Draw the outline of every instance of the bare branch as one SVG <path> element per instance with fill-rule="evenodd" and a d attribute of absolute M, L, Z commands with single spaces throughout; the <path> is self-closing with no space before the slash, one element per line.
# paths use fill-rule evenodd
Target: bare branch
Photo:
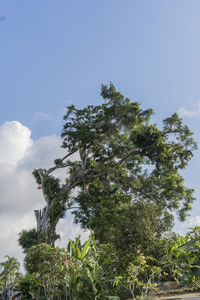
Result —
<path fill-rule="evenodd" d="M 48 175 L 57 169 L 61 168 L 65 168 L 67 166 L 60 164 L 62 165 L 56 165 L 53 167 L 52 167 L 46 171 L 46 175 Z M 66 155 L 61 159 L 61 163 L 65 162 L 63 161 L 65 160 L 70 156 L 77 152 L 77 150 L 75 150 L 71 152 Z"/>
<path fill-rule="evenodd" d="M 69 190 L 69 191 L 75 187 L 76 187 L 79 182 L 80 184 L 80 182 L 86 175 L 88 171 L 89 170 L 82 170 L 78 172 L 76 178 L 72 178 L 72 180 L 68 182 L 64 185 L 62 186 L 61 190 Z"/>

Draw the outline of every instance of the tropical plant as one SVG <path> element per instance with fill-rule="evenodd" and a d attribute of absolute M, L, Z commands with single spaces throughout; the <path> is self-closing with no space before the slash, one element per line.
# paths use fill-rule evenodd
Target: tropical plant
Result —
<path fill-rule="evenodd" d="M 3 294 L 7 293 L 8 297 L 10 296 L 10 292 L 16 285 L 18 281 L 18 279 L 20 275 L 19 270 L 20 264 L 15 257 L 11 257 L 7 255 L 4 257 L 8 259 L 7 260 L 3 262 L 0 263 L 0 265 L 2 269 L 0 276 L 2 291 Z"/>
<path fill-rule="evenodd" d="M 179 235 L 178 235 L 176 243 L 171 249 L 171 252 L 173 256 L 173 258 L 176 263 L 176 270 L 178 277 L 179 281 L 183 284 L 192 285 L 197 287 L 200 288 L 200 283 L 199 285 L 200 277 L 200 234 L 199 236 L 200 230 L 200 226 L 196 226 L 193 228 L 191 228 L 189 232 L 183 237 Z"/>
<path fill-rule="evenodd" d="M 51 300 L 60 290 L 66 290 L 64 278 L 66 277 L 67 268 L 66 267 L 65 260 L 67 253 L 66 249 L 61 249 L 57 247 L 53 248 L 49 245 L 43 243 L 32 247 L 28 249 L 24 260 L 26 269 L 29 274 L 31 274 L 31 280 L 33 280 L 37 283 L 39 282 L 40 287 L 42 288 L 47 299 Z"/>
<path fill-rule="evenodd" d="M 82 246 L 80 236 L 79 236 L 74 240 L 76 241 L 71 240 L 68 242 L 67 249 L 70 260 L 71 259 L 73 258 L 82 260 L 85 258 L 90 256 L 92 252 L 93 255 L 94 254 L 96 250 L 96 243 L 93 237 L 91 235 L 89 238 Z"/>
<path fill-rule="evenodd" d="M 92 299 L 90 300 L 105 299 L 109 295 L 109 291 L 106 287 L 107 280 L 105 271 L 101 267 L 98 262 L 98 251 L 94 240 L 91 236 L 82 246 L 80 240 L 79 236 L 74 242 L 70 241 L 67 248 L 68 250 L 68 269 L 67 278 L 68 294 L 71 298 L 70 299 L 78 300 L 81 299 L 86 300 Z"/>
<path fill-rule="evenodd" d="M 153 267 L 147 262 L 155 259 L 151 258 L 152 257 L 145 258 L 143 254 L 139 254 L 135 259 L 134 263 L 131 263 L 128 268 L 128 272 L 127 273 L 122 275 L 115 278 L 114 285 L 122 285 L 127 289 L 128 289 L 133 299 L 135 300 L 137 295 L 138 296 L 142 297 L 147 297 L 148 293 L 151 291 L 157 290 L 157 284 L 155 283 L 155 279 L 159 280 L 157 279 L 162 276 L 161 275 L 161 268 L 159 267 L 153 266 Z"/>

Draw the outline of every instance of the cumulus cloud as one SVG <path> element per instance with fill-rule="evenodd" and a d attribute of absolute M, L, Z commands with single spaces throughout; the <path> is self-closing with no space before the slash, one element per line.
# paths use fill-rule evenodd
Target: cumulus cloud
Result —
<path fill-rule="evenodd" d="M 23 229 L 29 229 L 35 226 L 34 209 L 39 209 L 44 206 L 44 202 L 41 191 L 37 189 L 35 181 L 32 175 L 33 170 L 40 167 L 47 168 L 51 166 L 54 159 L 61 156 L 65 153 L 64 149 L 60 148 L 61 143 L 61 139 L 55 135 L 43 137 L 37 140 L 31 140 L 31 130 L 17 121 L 5 122 L 0 128 L 0 147 L 1 151 L 0 162 L 0 188 L 1 192 L 0 207 L 0 241 L 1 245 L 0 250 L 0 261 L 4 260 L 4 255 L 16 256 L 22 263 L 22 250 L 18 245 L 17 241 L 19 232 Z M 57 231 L 61 233 L 62 238 L 59 242 L 59 245 L 66 245 L 66 240 L 70 238 L 74 238 L 78 235 L 83 233 L 84 237 L 89 235 L 81 231 L 80 227 L 73 224 L 69 215 L 67 218 L 60 221 Z"/>
<path fill-rule="evenodd" d="M 0 160 L 1 165 L 3 163 L 15 165 L 25 156 L 26 152 L 32 145 L 32 141 L 30 137 L 31 135 L 31 131 L 26 127 L 16 121 L 11 121 L 13 122 L 7 122 L 3 124 L 0 128 L 0 147 L 1 151 Z"/>
<path fill-rule="evenodd" d="M 191 117 L 196 117 L 200 116 L 200 100 L 196 105 L 196 109 L 194 110 L 189 110 L 183 107 L 178 110 L 178 115 L 179 113 L 180 117 L 186 117 L 184 116 L 188 117 L 193 118 Z"/>

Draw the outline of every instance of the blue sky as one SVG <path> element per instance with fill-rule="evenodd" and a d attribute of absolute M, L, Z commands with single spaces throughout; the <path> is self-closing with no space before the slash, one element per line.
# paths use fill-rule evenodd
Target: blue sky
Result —
<path fill-rule="evenodd" d="M 100 0 L 41 0 L 0 0 L 0 9 L 0 126 L 9 121 L 16 121 L 20 123 L 10 123 L 17 131 L 21 123 L 31 131 L 32 142 L 38 143 L 44 138 L 54 134 L 59 135 L 62 129 L 62 118 L 66 105 L 73 104 L 80 107 L 90 104 L 100 103 L 100 86 L 111 81 L 124 94 L 130 98 L 141 103 L 142 108 L 154 108 L 154 121 L 160 123 L 162 119 L 178 111 L 194 133 L 198 144 L 200 136 L 199 130 L 200 114 L 200 0 Z M 197 200 L 190 216 L 200 224 L 199 185 L 198 179 L 200 163 L 198 150 L 184 175 L 187 185 L 196 189 Z M 176 229 L 180 227 L 177 222 Z"/>
<path fill-rule="evenodd" d="M 199 17 L 200 1 L 168 0 L 164 1 L 126 0 L 77 1 L 61 0 L 56 1 L 48 0 L 20 0 L 16 1 L 0 0 L 0 15 L 5 17 L 4 21 L 0 22 L 0 43 L 1 47 L 0 66 L 0 81 L 1 87 L 0 98 L 2 103 L 0 121 L 13 120 L 18 120 L 32 129 L 33 138 L 54 132 L 59 133 L 62 125 L 54 123 L 55 119 L 60 118 L 66 105 L 71 102 L 79 106 L 99 102 L 100 84 L 112 81 L 120 91 L 134 100 L 138 100 L 144 107 L 153 107 L 159 119 L 175 111 L 184 105 L 193 107 L 200 97 L 199 77 L 200 73 L 200 43 L 199 39 L 200 31 L 200 22 Z M 47 122 L 36 122 L 33 117 L 38 111 L 52 116 Z"/>

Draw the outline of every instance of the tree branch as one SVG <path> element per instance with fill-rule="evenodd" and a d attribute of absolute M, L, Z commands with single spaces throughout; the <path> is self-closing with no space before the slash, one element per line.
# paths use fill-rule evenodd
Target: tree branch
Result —
<path fill-rule="evenodd" d="M 57 169 L 61 168 L 65 168 L 67 166 L 59 165 L 55 165 L 55 166 L 51 168 L 46 171 L 46 175 L 48 175 Z M 66 159 L 70 156 L 76 152 L 78 151 L 76 150 L 73 151 L 64 156 L 61 160 L 62 164 L 63 163 L 65 159 Z"/>

